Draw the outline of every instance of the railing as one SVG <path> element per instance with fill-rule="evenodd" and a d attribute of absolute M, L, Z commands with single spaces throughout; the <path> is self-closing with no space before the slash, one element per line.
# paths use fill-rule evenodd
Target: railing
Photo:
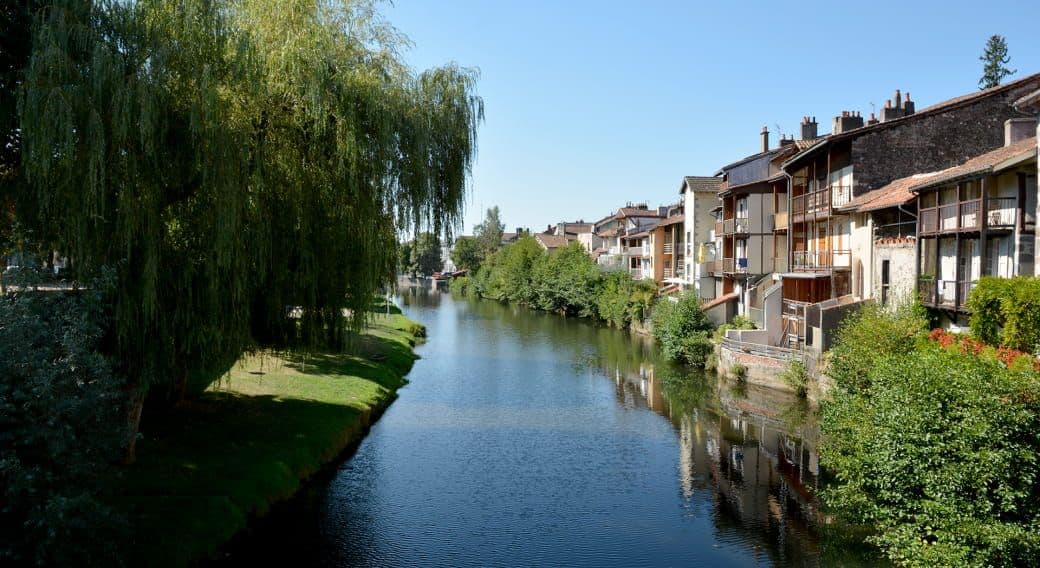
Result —
<path fill-rule="evenodd" d="M 830 214 L 832 209 L 847 204 L 851 199 L 851 186 L 832 185 L 823 189 L 803 194 L 792 198 L 791 216 L 795 217 L 813 214 L 825 216 Z"/>
<path fill-rule="evenodd" d="M 810 303 L 784 299 L 783 302 L 782 316 L 784 324 L 783 336 L 781 338 L 781 343 L 791 348 L 797 349 L 801 347 L 804 342 L 806 325 L 805 321 L 806 309 Z"/>
<path fill-rule="evenodd" d="M 722 261 L 722 272 L 730 272 L 728 273 L 734 272 L 735 263 L 733 258 L 723 258 Z"/>
<path fill-rule="evenodd" d="M 712 274 L 720 272 L 721 263 L 716 260 L 712 260 L 704 262 L 705 272 L 708 274 Z"/>
<path fill-rule="evenodd" d="M 750 224 L 748 218 L 736 218 L 734 225 L 734 232 L 739 234 L 740 233 L 750 233 Z"/>
<path fill-rule="evenodd" d="M 981 228 L 981 220 L 980 216 L 981 200 L 975 200 L 961 203 L 959 214 L 961 229 L 977 229 Z"/>
<path fill-rule="evenodd" d="M 920 278 L 918 281 L 918 291 L 922 304 L 933 306 L 938 305 L 937 282 L 932 278 Z"/>
<path fill-rule="evenodd" d="M 725 219 L 723 223 L 723 234 L 730 234 L 735 232 L 735 220 L 731 218 L 732 219 Z"/>
<path fill-rule="evenodd" d="M 954 308 L 958 307 L 958 291 L 969 292 L 974 286 L 974 282 L 965 281 L 961 282 L 950 280 L 938 280 L 930 278 L 920 278 L 918 287 L 922 303 L 929 306 Z M 967 297 L 966 293 L 960 298 L 959 305 L 963 306 Z"/>
<path fill-rule="evenodd" d="M 674 246 L 673 243 L 665 243 L 663 246 L 663 253 L 666 254 L 672 254 L 674 250 Z"/>
<path fill-rule="evenodd" d="M 838 268 L 846 268 L 851 267 L 851 250 L 821 250 L 819 251 L 794 251 L 792 256 L 793 266 L 796 270 L 804 270 Z"/>
<path fill-rule="evenodd" d="M 989 227 L 1012 227 L 1016 225 L 1017 211 L 1017 198 L 992 198 L 988 200 L 987 223 Z"/>
<path fill-rule="evenodd" d="M 643 279 L 644 277 L 643 268 L 630 268 L 629 272 L 632 277 L 638 279 Z"/>
<path fill-rule="evenodd" d="M 714 228 L 714 232 L 715 236 L 721 235 L 723 234 L 724 224 L 724 223 L 720 221 L 715 223 Z"/>
<path fill-rule="evenodd" d="M 977 284 L 977 281 L 959 281 L 957 284 L 957 297 L 958 307 L 965 307 L 971 292 Z"/>
<path fill-rule="evenodd" d="M 623 253 L 630 256 L 643 256 L 643 247 L 626 247 L 623 249 Z"/>
<path fill-rule="evenodd" d="M 788 214 L 785 210 L 784 212 L 778 212 L 774 214 L 774 228 L 779 230 L 782 229 L 786 229 L 788 226 Z"/>
<path fill-rule="evenodd" d="M 672 278 L 673 276 L 673 270 L 669 268 L 665 268 L 664 270 L 663 268 L 663 278 Z"/>

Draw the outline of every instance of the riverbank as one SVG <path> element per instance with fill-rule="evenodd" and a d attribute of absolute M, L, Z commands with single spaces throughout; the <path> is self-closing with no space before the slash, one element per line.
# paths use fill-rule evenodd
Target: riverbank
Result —
<path fill-rule="evenodd" d="M 399 314 L 377 315 L 359 339 L 356 355 L 263 353 L 243 357 L 225 378 L 172 415 L 147 422 L 139 446 L 139 461 L 125 472 L 119 505 L 130 513 L 132 537 L 127 564 L 177 566 L 208 556 L 244 527 L 251 517 L 263 516 L 275 502 L 289 498 L 300 488 L 302 482 L 361 441 L 370 426 L 393 400 L 417 357 L 412 349 L 424 333 L 423 327 Z"/>

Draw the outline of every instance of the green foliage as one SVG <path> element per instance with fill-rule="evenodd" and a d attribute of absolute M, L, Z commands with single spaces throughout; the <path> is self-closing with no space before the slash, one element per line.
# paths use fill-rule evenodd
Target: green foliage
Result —
<path fill-rule="evenodd" d="M 449 285 L 449 291 L 453 294 L 460 296 L 466 296 L 476 292 L 471 278 L 467 276 L 462 276 L 460 277 L 456 277 L 452 279 Z"/>
<path fill-rule="evenodd" d="M 889 308 L 873 303 L 867 303 L 844 319 L 837 332 L 835 345 L 829 353 L 828 373 L 839 390 L 865 390 L 869 385 L 869 372 L 882 357 L 896 356 L 912 352 L 917 344 L 927 335 L 928 321 L 923 309 L 918 303 L 906 303 Z"/>
<path fill-rule="evenodd" d="M 721 342 L 725 337 L 726 330 L 751 330 L 756 329 L 755 323 L 750 318 L 740 315 L 736 315 L 731 322 L 722 325 L 717 328 L 713 335 L 713 340 L 717 343 Z"/>
<path fill-rule="evenodd" d="M 982 341 L 991 345 L 1003 345 L 1010 348 L 1032 353 L 1036 353 L 1040 348 L 1040 299 L 1040 278 L 1023 276 L 1009 279 L 986 276 L 980 279 L 968 298 L 967 306 L 971 313 L 970 326 L 973 334 Z"/>
<path fill-rule="evenodd" d="M 746 379 L 747 371 L 747 367 L 741 363 L 737 363 L 731 366 L 730 371 L 733 375 L 738 381 L 743 381 Z"/>
<path fill-rule="evenodd" d="M 479 244 L 480 243 L 476 237 L 463 236 L 458 238 L 455 242 L 450 254 L 451 259 L 458 270 L 464 270 L 475 271 L 480 267 L 483 257 Z"/>
<path fill-rule="evenodd" d="M 504 224 L 500 218 L 500 211 L 498 205 L 487 209 L 484 221 L 474 227 L 474 237 L 477 242 L 478 253 L 482 261 L 486 259 L 492 254 L 500 248 L 505 228 Z"/>
<path fill-rule="evenodd" d="M 253 344 L 342 347 L 350 329 L 363 326 L 371 295 L 394 279 L 398 230 L 439 232 L 459 222 L 483 107 L 473 92 L 476 73 L 451 65 L 415 74 L 398 55 L 406 40 L 380 18 L 370 1 L 320 2 L 289 0 L 90 2 L 59 0 L 38 14 L 22 88 L 19 121 L 27 186 L 18 220 L 32 225 L 38 240 L 67 251 L 85 278 L 110 268 L 116 272 L 111 347 L 118 370 L 142 390 L 154 385 L 175 395 L 192 371 L 238 355 Z"/>
<path fill-rule="evenodd" d="M 801 359 L 791 359 L 779 377 L 783 383 L 792 388 L 799 397 L 805 397 L 808 391 L 809 375 L 804 363 Z"/>
<path fill-rule="evenodd" d="M 643 280 L 633 280 L 627 272 L 621 271 L 610 271 L 603 273 L 599 294 L 596 303 L 596 312 L 599 318 L 603 320 L 613 327 L 622 328 L 628 327 L 633 321 L 642 321 L 650 310 L 656 293 L 656 286 L 651 282 Z"/>
<path fill-rule="evenodd" d="M 443 267 L 442 253 L 440 241 L 435 234 L 428 232 L 423 232 L 411 243 L 410 252 L 410 261 L 407 272 L 427 276 L 440 271 Z"/>
<path fill-rule="evenodd" d="M 910 566 L 1025 566 L 1040 563 L 1040 449 L 1040 381 L 1035 373 L 1011 371 L 994 359 L 944 349 L 932 343 L 906 342 L 917 349 L 892 351 L 883 336 L 859 389 L 837 389 L 832 400 L 823 407 L 823 430 L 827 441 L 821 451 L 821 462 L 837 479 L 822 493 L 827 507 L 848 522 L 872 526 L 877 530 L 869 540 L 880 547 L 895 563 Z"/>
<path fill-rule="evenodd" d="M 558 312 L 581 317 L 594 317 L 597 312 L 597 299 L 601 283 L 601 274 L 598 267 L 579 243 L 573 243 L 568 246 L 558 249 L 547 255 L 543 254 L 534 267 L 536 288 L 534 307 L 547 311 Z"/>
<path fill-rule="evenodd" d="M 988 39 L 983 53 L 978 59 L 984 63 L 982 76 L 979 81 L 980 90 L 998 86 L 1004 78 L 1017 72 L 1007 67 L 1010 60 L 1006 41 L 1004 37 L 995 34 Z"/>
<path fill-rule="evenodd" d="M 104 496 L 114 490 L 118 479 L 112 464 L 118 458 L 123 429 L 122 385 L 98 350 L 104 339 L 104 298 L 97 283 L 93 289 L 74 293 L 18 292 L 0 296 L 0 564 L 86 565 L 119 563 L 119 540 L 125 527 L 121 517 L 104 504 Z"/>
<path fill-rule="evenodd" d="M 533 308 L 536 295 L 535 274 L 535 267 L 545 252 L 533 237 L 526 236 L 501 249 L 490 256 L 477 274 L 477 290 L 480 295 L 490 299 L 515 303 Z"/>
<path fill-rule="evenodd" d="M 703 366 L 712 348 L 710 337 L 714 326 L 700 308 L 700 301 L 696 294 L 687 293 L 679 296 L 677 302 L 667 298 L 661 298 L 655 303 L 652 314 L 653 331 L 655 338 L 661 344 L 662 350 L 667 358 L 694 365 Z"/>

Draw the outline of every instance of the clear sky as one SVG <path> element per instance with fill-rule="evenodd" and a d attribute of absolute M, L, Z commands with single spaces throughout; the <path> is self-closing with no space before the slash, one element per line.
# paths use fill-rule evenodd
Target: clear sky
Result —
<path fill-rule="evenodd" d="M 479 131 L 479 153 L 466 215 L 466 233 L 483 217 L 483 209 L 497 204 L 510 231 L 520 226 L 538 229 L 562 220 L 596 220 L 629 201 L 645 201 L 653 205 L 675 202 L 683 175 L 713 175 L 721 166 L 758 151 L 762 126 L 769 126 L 773 146 L 781 133 L 796 134 L 802 115 L 816 115 L 822 133 L 830 130 L 832 118 L 843 110 L 859 110 L 866 117 L 898 88 L 910 92 L 918 109 L 976 89 L 982 66 L 978 58 L 990 34 L 1006 36 L 1015 77 L 1040 72 L 1040 1 L 854 2 L 737 2 L 570 0 L 397 0 L 381 8 L 385 17 L 416 44 L 405 56 L 417 70 L 451 61 L 480 70 L 479 93 L 486 102 L 486 121 Z"/>

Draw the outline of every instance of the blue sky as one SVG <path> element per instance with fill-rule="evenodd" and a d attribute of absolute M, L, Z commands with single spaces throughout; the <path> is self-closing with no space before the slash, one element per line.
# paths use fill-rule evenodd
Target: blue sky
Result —
<path fill-rule="evenodd" d="M 486 104 L 486 121 L 479 132 L 479 153 L 466 214 L 466 233 L 483 217 L 483 209 L 497 204 L 510 231 L 519 226 L 537 228 L 566 219 L 595 220 L 628 201 L 675 202 L 683 175 L 711 175 L 721 166 L 758 150 L 761 127 L 768 126 L 774 146 L 781 133 L 796 134 L 802 115 L 816 115 L 822 133 L 841 110 L 857 110 L 868 116 L 873 107 L 880 109 L 897 88 L 910 92 L 918 108 L 977 89 L 983 45 L 992 33 L 1006 36 L 1016 76 L 1040 72 L 1040 2 L 1015 1 L 959 2 L 718 2 L 574 0 L 397 0 L 381 7 L 385 17 L 416 44 L 405 56 L 417 70 L 451 61 L 481 70 L 478 90 Z"/>

